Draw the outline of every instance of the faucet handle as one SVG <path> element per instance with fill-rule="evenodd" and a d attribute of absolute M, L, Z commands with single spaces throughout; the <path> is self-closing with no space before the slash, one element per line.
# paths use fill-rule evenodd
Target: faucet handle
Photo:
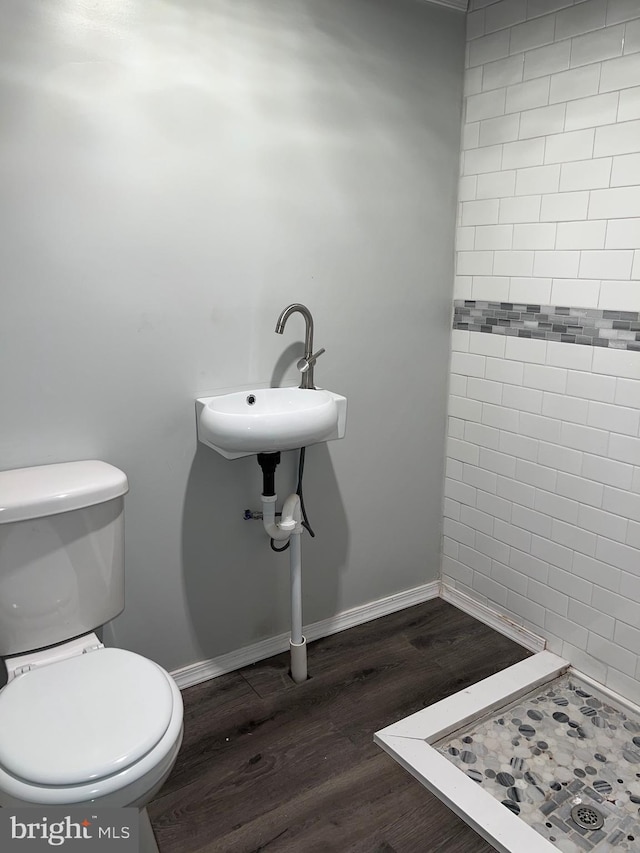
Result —
<path fill-rule="evenodd" d="M 316 353 L 312 355 L 307 358 L 301 358 L 297 363 L 297 367 L 301 373 L 306 373 L 310 368 L 314 366 L 319 356 L 323 354 L 326 351 L 325 348 L 320 348 Z"/>

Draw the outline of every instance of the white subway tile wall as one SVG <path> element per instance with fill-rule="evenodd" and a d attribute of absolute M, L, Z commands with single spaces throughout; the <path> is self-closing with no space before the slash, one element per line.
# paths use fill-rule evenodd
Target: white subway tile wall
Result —
<path fill-rule="evenodd" d="M 469 13 L 467 74 L 472 82 L 466 92 L 460 222 L 471 229 L 459 251 L 458 269 L 463 275 L 508 278 L 506 301 L 522 301 L 522 278 L 589 281 L 581 307 L 606 307 L 626 293 L 619 284 L 638 280 L 640 241 L 640 3 L 635 0 L 499 0 L 495 3 L 472 0 Z M 481 228 L 497 224 L 527 227 L 501 231 L 499 243 L 488 241 Z M 532 252 L 534 257 L 505 253 Z M 626 251 L 624 255 L 608 254 L 614 250 Z M 574 255 L 550 255 L 574 251 Z"/>
<path fill-rule="evenodd" d="M 507 614 L 547 639 L 549 647 L 637 702 L 640 697 L 640 352 L 455 330 L 445 513 L 443 579 L 472 597 Z M 640 311 L 640 0 L 471 0 L 467 33 L 466 106 L 461 164 L 458 258 L 454 298 L 623 311 Z"/>

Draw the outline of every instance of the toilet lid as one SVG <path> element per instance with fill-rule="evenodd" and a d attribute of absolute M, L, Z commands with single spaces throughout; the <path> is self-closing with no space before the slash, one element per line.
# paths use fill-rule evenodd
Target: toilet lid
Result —
<path fill-rule="evenodd" d="M 131 652 L 110 648 L 91 652 L 34 669 L 10 682 L 0 693 L 0 763 L 8 772 L 30 783 L 45 785 L 77 785 L 100 779 L 123 770 L 136 762 L 157 745 L 168 728 L 173 709 L 173 698 L 167 675 L 151 661 Z"/>

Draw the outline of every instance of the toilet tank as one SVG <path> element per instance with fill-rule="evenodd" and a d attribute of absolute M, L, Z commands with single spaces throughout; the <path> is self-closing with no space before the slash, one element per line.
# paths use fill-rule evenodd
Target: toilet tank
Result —
<path fill-rule="evenodd" d="M 121 471 L 105 462 L 90 460 L 0 471 L 0 656 L 18 654 L 56 644 L 93 630 L 117 616 L 124 608 L 124 495 L 128 490 L 127 476 Z"/>

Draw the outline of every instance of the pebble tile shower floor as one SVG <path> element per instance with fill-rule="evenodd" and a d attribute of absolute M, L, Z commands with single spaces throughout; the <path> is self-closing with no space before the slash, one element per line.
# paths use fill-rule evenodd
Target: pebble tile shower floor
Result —
<path fill-rule="evenodd" d="M 497 711 L 448 737 L 437 745 L 437 750 L 564 853 L 640 851 L 640 718 L 613 706 L 610 701 L 572 676 L 562 676 Z M 571 810 L 578 804 L 595 808 L 604 817 L 604 827 L 596 830 L 581 829 L 571 818 Z"/>

